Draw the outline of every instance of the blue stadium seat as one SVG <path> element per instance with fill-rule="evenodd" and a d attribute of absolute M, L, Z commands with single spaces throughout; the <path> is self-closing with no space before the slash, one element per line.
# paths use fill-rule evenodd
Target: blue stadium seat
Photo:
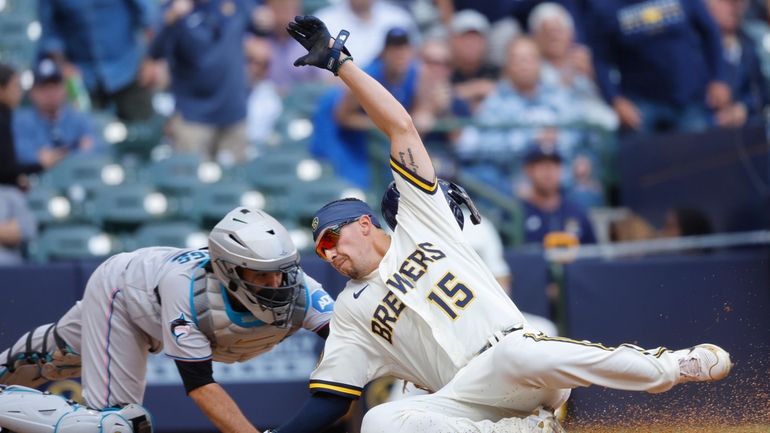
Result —
<path fill-rule="evenodd" d="M 244 181 L 234 180 L 227 180 L 216 183 L 200 185 L 193 194 L 190 207 L 184 212 L 205 228 L 211 228 L 225 215 L 234 208 L 240 206 L 262 209 L 279 219 L 283 216 L 283 203 L 280 198 L 261 193 Z"/>
<path fill-rule="evenodd" d="M 124 245 L 130 250 L 147 247 L 158 246 L 167 246 L 181 248 L 197 248 L 205 246 L 206 234 L 200 230 L 197 224 L 187 221 L 168 221 L 164 222 L 149 223 L 144 225 L 131 235 L 127 236 Z M 203 244 L 199 245 L 202 239 Z M 191 244 L 196 242 L 196 246 Z"/>
<path fill-rule="evenodd" d="M 86 213 L 94 223 L 100 224 L 109 231 L 115 231 L 132 230 L 143 224 L 154 221 L 159 221 L 171 218 L 179 214 L 179 202 L 175 199 L 157 191 L 153 186 L 145 183 L 137 183 L 103 188 L 95 192 L 94 200 L 88 203 Z"/>
<path fill-rule="evenodd" d="M 106 166 L 112 162 L 110 158 L 102 156 L 74 154 L 65 158 L 60 162 L 44 173 L 41 179 L 41 183 L 54 186 L 64 190 L 80 187 L 90 196 L 97 189 L 103 188 L 107 185 L 103 171 Z"/>
<path fill-rule="evenodd" d="M 64 260 L 100 258 L 113 254 L 121 250 L 121 244 L 117 239 L 106 234 L 97 227 L 92 225 L 57 225 L 45 229 L 40 236 L 28 246 L 28 254 L 34 261 Z"/>
<path fill-rule="evenodd" d="M 198 172 L 202 159 L 200 155 L 192 153 L 174 153 L 168 158 L 148 164 L 145 168 L 147 176 L 147 180 L 157 187 L 161 191 L 177 196 L 188 196 L 192 195 L 193 191 L 201 185 L 201 180 L 199 179 Z"/>
<path fill-rule="evenodd" d="M 344 193 L 353 188 L 350 184 L 340 179 L 333 177 L 325 177 L 313 182 L 296 182 L 288 193 L 290 199 L 287 203 L 287 214 L 301 227 L 309 226 L 311 220 L 316 211 L 328 203 L 348 195 Z"/>
<path fill-rule="evenodd" d="M 297 175 L 297 166 L 302 159 L 311 157 L 306 152 L 302 151 L 290 151 L 287 149 L 280 149 L 265 153 L 252 160 L 240 165 L 238 169 L 244 179 L 251 185 L 259 190 L 267 193 L 276 195 L 285 194 L 299 179 Z"/>

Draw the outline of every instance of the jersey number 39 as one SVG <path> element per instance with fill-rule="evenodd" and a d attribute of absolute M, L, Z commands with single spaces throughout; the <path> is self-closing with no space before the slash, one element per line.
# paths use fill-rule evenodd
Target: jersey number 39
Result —
<path fill-rule="evenodd" d="M 457 319 L 459 310 L 465 309 L 474 299 L 474 293 L 462 282 L 456 281 L 456 277 L 449 271 L 435 285 L 427 297 L 427 299 L 436 305 L 453 320 Z"/>

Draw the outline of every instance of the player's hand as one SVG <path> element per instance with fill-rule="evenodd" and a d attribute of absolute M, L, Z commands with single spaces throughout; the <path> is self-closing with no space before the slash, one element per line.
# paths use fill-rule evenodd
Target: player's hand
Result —
<path fill-rule="evenodd" d="M 641 113 L 633 102 L 623 97 L 617 96 L 613 102 L 613 107 L 619 118 L 622 125 L 634 130 L 639 129 L 643 121 Z"/>
<path fill-rule="evenodd" d="M 288 33 L 306 49 L 308 50 L 308 54 L 299 58 L 294 62 L 294 66 L 299 66 L 310 65 L 329 70 L 336 74 L 339 65 L 340 51 L 350 56 L 349 51 L 344 47 L 344 43 L 347 38 L 348 32 L 343 30 L 338 37 L 340 41 L 336 41 L 331 36 L 325 24 L 319 19 L 313 16 L 297 16 L 294 21 L 289 23 L 287 29 Z"/>
<path fill-rule="evenodd" d="M 708 106 L 714 109 L 721 109 L 727 107 L 731 101 L 731 92 L 730 88 L 726 83 L 719 81 L 713 81 L 708 84 L 706 98 Z"/>

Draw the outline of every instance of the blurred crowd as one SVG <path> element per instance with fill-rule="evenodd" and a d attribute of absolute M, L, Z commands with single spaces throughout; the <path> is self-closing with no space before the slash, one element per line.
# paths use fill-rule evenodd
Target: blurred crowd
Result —
<path fill-rule="evenodd" d="M 296 14 L 313 13 L 324 21 L 334 36 L 343 28 L 352 32 L 347 44 L 356 62 L 386 87 L 408 109 L 433 156 L 440 176 L 454 181 L 468 175 L 500 194 L 522 204 L 524 242 L 541 243 L 550 232 L 569 232 L 579 244 L 597 242 L 588 215 L 591 209 L 621 204 L 611 193 L 611 156 L 621 139 L 640 134 L 701 131 L 713 127 L 735 128 L 764 121 L 765 108 L 770 103 L 768 38 L 770 34 L 769 2 L 746 0 L 323 0 L 102 0 L 97 7 L 85 0 L 38 0 L 36 13 L 41 28 L 32 65 L 0 65 L 0 210 L 0 261 L 21 260 L 20 245 L 37 233 L 24 199 L 31 175 L 48 170 L 73 154 L 109 152 L 93 118 L 105 111 L 130 124 L 165 118 L 164 139 L 177 152 L 193 153 L 228 166 L 257 158 L 272 141 L 289 98 L 312 98 L 312 134 L 306 148 L 314 157 L 331 165 L 338 176 L 363 189 L 382 188 L 384 178 L 370 147 L 378 141 L 371 122 L 353 97 L 319 69 L 293 67 L 294 60 L 305 52 L 284 30 Z M 24 96 L 20 88 L 27 68 L 33 76 Z M 663 228 L 652 235 L 668 235 L 672 230 Z"/>

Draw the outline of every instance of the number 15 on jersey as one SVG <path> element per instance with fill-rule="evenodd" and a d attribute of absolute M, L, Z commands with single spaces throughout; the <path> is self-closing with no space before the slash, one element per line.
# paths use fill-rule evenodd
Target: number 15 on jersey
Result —
<path fill-rule="evenodd" d="M 435 285 L 426 298 L 436 305 L 453 320 L 457 319 L 459 310 L 465 309 L 474 299 L 474 293 L 466 285 L 459 281 L 456 281 L 456 277 L 451 272 L 447 272 Z"/>

